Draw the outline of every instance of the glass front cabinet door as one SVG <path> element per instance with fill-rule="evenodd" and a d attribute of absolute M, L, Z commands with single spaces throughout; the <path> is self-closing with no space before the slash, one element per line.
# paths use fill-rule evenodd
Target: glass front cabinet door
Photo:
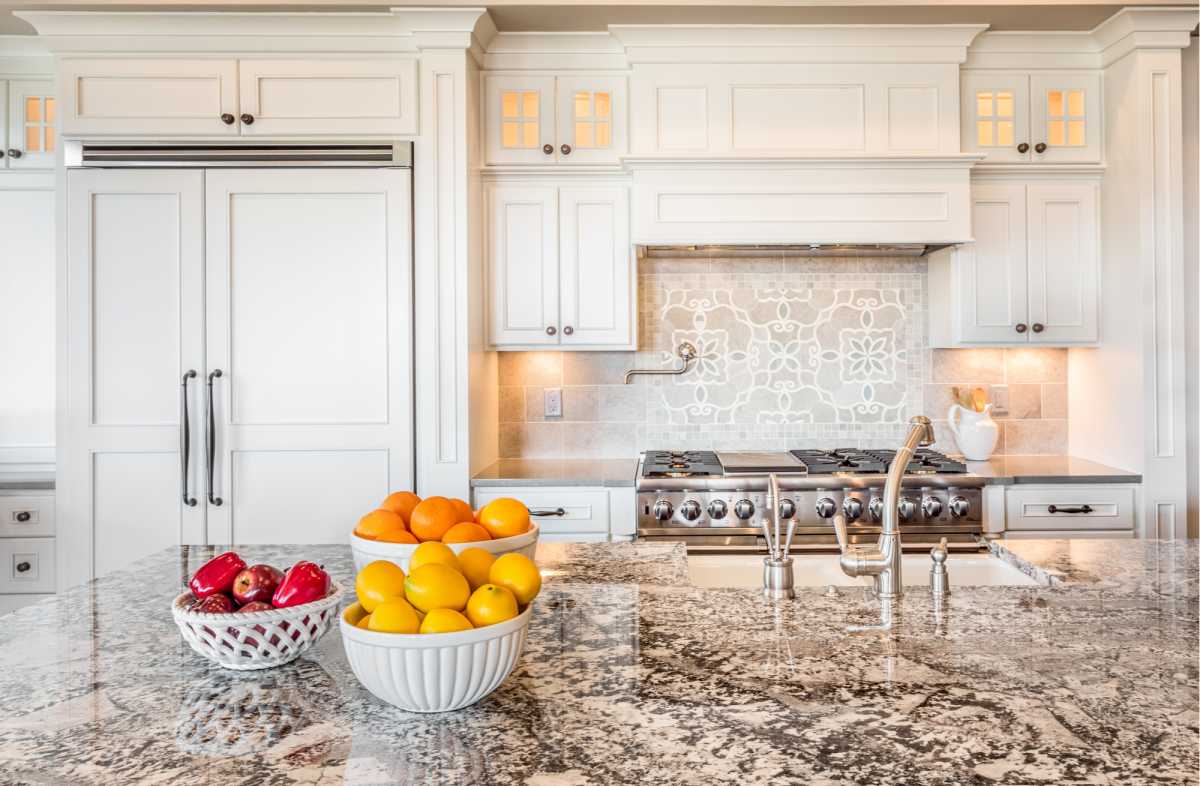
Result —
<path fill-rule="evenodd" d="M 490 75 L 485 78 L 485 147 L 488 165 L 521 164 L 581 164 L 616 163 L 626 144 L 624 125 L 625 83 L 622 77 L 600 76 L 577 76 L 569 77 Z"/>
<path fill-rule="evenodd" d="M 615 163 L 626 148 L 624 125 L 616 117 L 625 105 L 624 78 L 618 77 L 561 77 L 557 79 L 558 105 L 558 151 L 560 163 Z"/>
<path fill-rule="evenodd" d="M 962 74 L 962 119 L 963 151 L 987 154 L 986 163 L 1080 163 L 1099 162 L 1101 158 L 1100 103 L 1100 76 L 1093 73 L 1073 72 L 1024 74 L 1008 72 L 969 71 Z"/>
<path fill-rule="evenodd" d="M 1014 162 L 1027 162 L 1031 160 L 1031 150 L 1028 93 L 1029 85 L 1028 76 L 1001 72 L 964 72 L 962 79 L 962 141 L 963 151 L 982 153 L 987 156 L 985 163 Z"/>
<path fill-rule="evenodd" d="M 56 107 L 52 81 L 25 81 L 15 80 L 8 83 L 8 137 L 5 158 L 9 169 L 48 169 L 53 167 L 57 145 L 56 130 Z"/>

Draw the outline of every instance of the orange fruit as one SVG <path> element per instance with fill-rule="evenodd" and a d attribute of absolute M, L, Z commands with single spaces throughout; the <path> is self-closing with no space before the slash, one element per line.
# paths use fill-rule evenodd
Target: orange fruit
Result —
<path fill-rule="evenodd" d="M 450 498 L 450 502 L 454 507 L 456 511 L 456 522 L 467 522 L 474 521 L 474 513 L 471 507 L 463 500 L 455 498 Z"/>
<path fill-rule="evenodd" d="M 458 514 L 450 500 L 439 496 L 431 496 L 421 501 L 413 510 L 410 518 L 409 529 L 420 541 L 440 540 L 447 530 L 459 521 Z"/>
<path fill-rule="evenodd" d="M 460 543 L 492 540 L 487 530 L 477 523 L 464 521 L 454 525 L 442 536 L 442 543 Z"/>
<path fill-rule="evenodd" d="M 367 514 L 361 518 L 355 530 L 355 534 L 366 539 L 379 540 L 386 536 L 394 536 L 397 532 L 404 531 L 406 527 L 404 518 L 393 511 L 380 508 Z"/>
<path fill-rule="evenodd" d="M 376 539 L 379 542 L 410 544 L 416 544 L 420 541 L 410 532 L 406 530 L 401 530 L 382 535 Z"/>
<path fill-rule="evenodd" d="M 525 505 L 517 500 L 509 498 L 499 498 L 487 504 L 480 512 L 480 523 L 494 539 L 516 536 L 527 532 L 530 528 L 530 521 L 529 512 Z"/>
<path fill-rule="evenodd" d="M 517 601 L 512 592 L 505 588 L 491 584 L 486 584 L 473 591 L 466 605 L 466 615 L 471 624 L 477 628 L 505 621 L 518 615 Z"/>
<path fill-rule="evenodd" d="M 421 498 L 410 491 L 399 491 L 391 494 L 381 503 L 380 508 L 394 512 L 401 516 L 407 525 L 413 509 L 420 503 Z"/>
<path fill-rule="evenodd" d="M 415 549 L 409 559 L 408 570 L 410 574 L 423 565 L 434 563 L 440 563 L 461 572 L 460 566 L 455 552 L 448 546 L 441 542 L 430 541 L 421 544 Z"/>
<path fill-rule="evenodd" d="M 533 561 L 520 553 L 511 552 L 501 555 L 489 568 L 489 583 L 510 589 L 521 606 L 527 605 L 537 596 L 541 587 L 541 575 Z"/>

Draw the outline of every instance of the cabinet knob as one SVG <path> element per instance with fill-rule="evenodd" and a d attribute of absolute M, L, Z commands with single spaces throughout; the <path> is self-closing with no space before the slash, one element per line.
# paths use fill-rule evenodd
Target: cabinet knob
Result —
<path fill-rule="evenodd" d="M 1044 331 L 1044 325 L 1040 323 L 1032 323 L 1032 329 L 1034 333 L 1040 333 Z"/>
<path fill-rule="evenodd" d="M 1047 150 L 1047 145 L 1042 142 L 1038 142 L 1034 147 L 1035 152 L 1039 153 L 1043 153 Z"/>
<path fill-rule="evenodd" d="M 571 146 L 567 144 L 561 144 L 560 150 L 563 155 L 569 155 L 572 150 Z"/>
<path fill-rule="evenodd" d="M 248 113 L 243 113 L 240 117 L 242 123 L 246 125 L 252 125 L 254 122 L 254 116 Z"/>
<path fill-rule="evenodd" d="M 20 523 L 25 523 L 31 520 L 31 513 L 28 511 L 21 511 L 15 514 L 16 521 Z"/>
<path fill-rule="evenodd" d="M 220 117 L 221 121 L 226 125 L 232 125 L 236 119 L 234 115 L 230 113 L 223 113 Z"/>
<path fill-rule="evenodd" d="M 23 154 L 21 150 L 15 149 L 8 149 L 7 152 L 8 156 L 13 159 L 17 159 L 21 158 Z"/>
<path fill-rule="evenodd" d="M 1024 323 L 1018 323 L 1015 327 L 1016 332 L 1022 334 L 1028 330 L 1028 326 Z"/>
<path fill-rule="evenodd" d="M 574 331 L 572 326 L 567 325 L 563 329 L 563 333 L 566 335 L 572 335 Z"/>
<path fill-rule="evenodd" d="M 31 568 L 31 564 L 27 561 L 22 561 L 16 565 L 16 571 L 19 573 L 23 573 L 28 572 Z"/>
<path fill-rule="evenodd" d="M 547 335 L 554 336 L 557 332 L 556 327 L 552 326 L 548 326 L 545 331 Z"/>
<path fill-rule="evenodd" d="M 1029 152 L 1030 145 L 1025 142 L 1021 142 L 1017 147 L 1018 152 L 1023 154 Z"/>
<path fill-rule="evenodd" d="M 552 155 L 554 151 L 554 147 L 548 143 L 544 145 L 542 149 L 544 154 L 548 155 Z"/>

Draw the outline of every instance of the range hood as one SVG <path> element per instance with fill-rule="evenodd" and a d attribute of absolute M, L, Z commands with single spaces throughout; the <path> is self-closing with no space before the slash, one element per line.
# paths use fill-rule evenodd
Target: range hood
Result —
<path fill-rule="evenodd" d="M 951 243 L 928 244 L 918 243 L 880 244 L 849 243 L 807 244 L 757 244 L 651 245 L 642 247 L 642 256 L 650 258 L 671 257 L 696 257 L 757 258 L 777 256 L 821 258 L 834 258 L 841 257 L 864 258 L 895 257 L 916 258 L 949 247 Z"/>

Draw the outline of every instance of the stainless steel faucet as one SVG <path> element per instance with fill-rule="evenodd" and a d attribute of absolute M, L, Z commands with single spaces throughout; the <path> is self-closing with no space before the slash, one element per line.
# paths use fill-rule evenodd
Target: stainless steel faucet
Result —
<path fill-rule="evenodd" d="M 903 476 L 916 447 L 930 445 L 936 440 L 931 421 L 925 416 L 915 416 L 910 421 L 910 431 L 905 441 L 893 458 L 887 476 L 883 494 L 883 511 L 881 533 L 875 548 L 851 546 L 848 540 L 845 519 L 840 513 L 834 517 L 834 526 L 841 552 L 839 563 L 844 573 L 853 577 L 869 575 L 874 577 L 876 593 L 880 599 L 888 601 L 900 598 L 903 593 L 902 571 L 902 553 L 898 511 L 899 497 Z"/>
<path fill-rule="evenodd" d="M 790 555 L 790 547 L 796 524 L 794 516 L 790 516 L 786 532 L 786 541 L 781 541 L 781 501 L 779 484 L 777 474 L 771 473 L 768 478 L 767 514 L 762 515 L 761 524 L 769 553 L 764 559 L 764 570 L 763 575 L 764 595 L 767 599 L 795 598 L 794 585 L 793 561 Z"/>

